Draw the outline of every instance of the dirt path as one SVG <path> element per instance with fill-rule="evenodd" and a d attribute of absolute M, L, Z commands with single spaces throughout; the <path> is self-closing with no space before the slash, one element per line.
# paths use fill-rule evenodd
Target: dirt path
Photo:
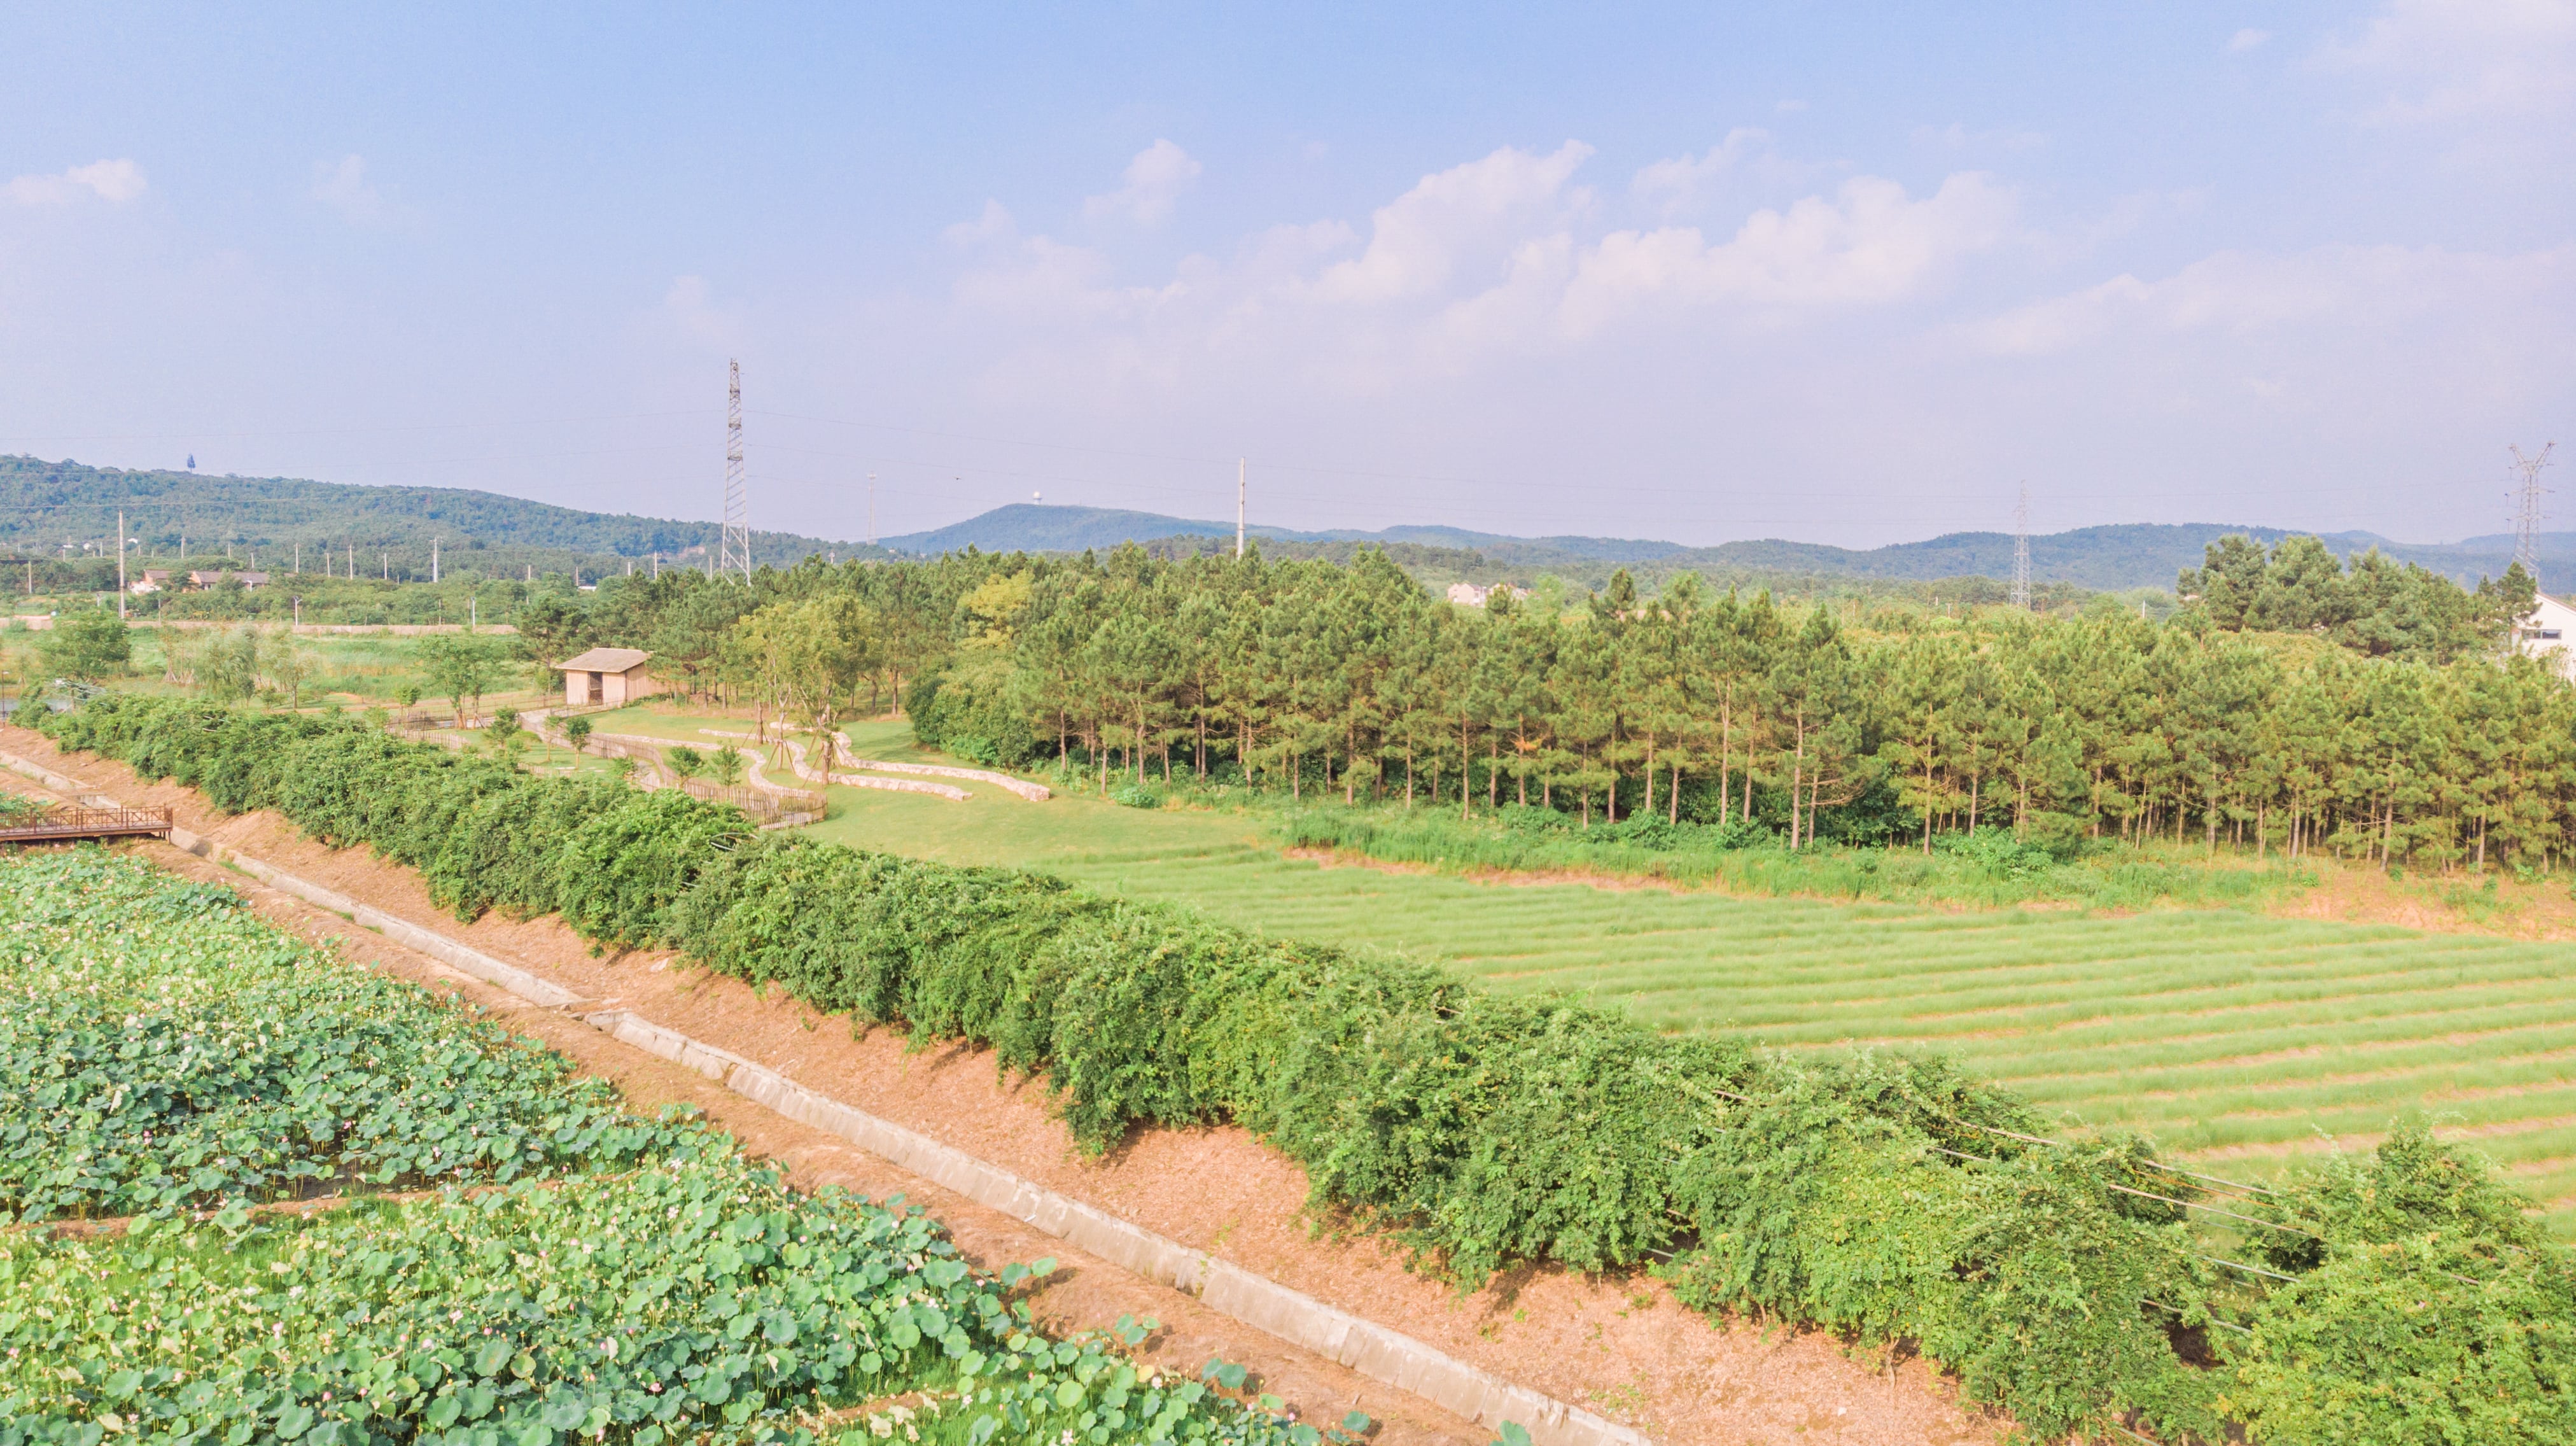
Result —
<path fill-rule="evenodd" d="M 1992 1441 L 1999 1426 L 1954 1404 L 1948 1384 L 1910 1360 L 1890 1373 L 1874 1351 L 1850 1356 L 1830 1336 L 1716 1323 L 1680 1307 L 1663 1285 L 1648 1278 L 1592 1279 L 1558 1269 L 1522 1270 L 1466 1296 L 1405 1269 L 1400 1254 L 1379 1238 L 1320 1235 L 1305 1210 L 1303 1170 L 1235 1128 L 1142 1131 L 1105 1160 L 1084 1158 L 1049 1111 L 1043 1086 L 1000 1079 L 987 1053 L 953 1045 L 912 1052 L 893 1030 L 856 1033 L 847 1022 L 647 952 L 602 959 L 552 918 L 461 925 L 432 907 L 416 875 L 355 850 L 330 851 L 269 814 L 223 818 L 186 789 L 138 784 L 123 765 L 63 754 L 23 730 L 8 729 L 0 745 L 131 803 L 168 805 L 182 826 L 341 893 L 511 960 L 608 1008 L 627 1009 L 1511 1380 L 1602 1413 L 1671 1446 L 1798 1440 L 1876 1445 Z M 512 1020 L 637 1093 L 640 1102 L 686 1097 L 801 1173 L 824 1166 L 876 1182 L 912 1176 L 572 1021 L 518 1006 Z M 1199 1349 L 1245 1361 L 1274 1376 L 1271 1389 L 1301 1404 L 1349 1400 L 1390 1422 L 1385 1440 L 1417 1439 L 1399 1433 L 1400 1422 L 1438 1414 L 1426 1405 L 1264 1337 L 1269 1355 L 1240 1344 Z M 926 1183 L 914 1182 L 910 1198 L 930 1205 L 980 1261 L 1068 1254 L 1062 1242 Z M 1253 1333 L 1185 1296 L 1095 1263 L 1057 1291 L 1125 1282 L 1116 1310 L 1151 1314 L 1211 1341 Z M 322 913 L 326 932 L 356 939 L 351 953 L 441 967 Z M 1424 1440 L 1484 1436 L 1443 1417 L 1400 1427 Z M 201 875 L 258 887 L 163 845 L 146 850 Z M 274 903 L 309 917 L 318 911 L 260 889 Z"/>

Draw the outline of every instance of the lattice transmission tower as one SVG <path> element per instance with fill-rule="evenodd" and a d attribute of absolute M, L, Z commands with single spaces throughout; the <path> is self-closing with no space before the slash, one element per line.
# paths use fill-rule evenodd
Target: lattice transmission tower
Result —
<path fill-rule="evenodd" d="M 736 360 L 729 362 L 727 447 L 724 487 L 722 532 L 715 572 L 720 576 L 738 571 L 748 585 L 752 571 L 739 364 Z"/>
<path fill-rule="evenodd" d="M 2539 575 L 2537 564 L 2537 537 L 2542 516 L 2542 499 L 2547 490 L 2541 485 L 2540 475 L 2555 447 L 2553 442 L 2544 445 L 2536 454 L 2527 454 L 2517 445 L 2511 447 L 2518 484 L 2515 493 L 2515 559 L 2537 583 Z"/>
<path fill-rule="evenodd" d="M 2014 569 L 2011 590 L 2011 602 L 2014 607 L 2026 609 L 2031 605 L 2031 589 L 2028 516 L 2029 508 L 2028 488 L 2025 482 L 2021 487 L 2015 514 L 2015 546 Z"/>

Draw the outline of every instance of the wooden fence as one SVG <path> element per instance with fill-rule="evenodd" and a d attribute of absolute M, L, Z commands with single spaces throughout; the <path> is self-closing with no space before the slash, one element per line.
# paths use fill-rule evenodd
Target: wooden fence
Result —
<path fill-rule="evenodd" d="M 167 808 L 147 808 L 58 806 L 39 813 L 0 824 L 0 845 L 148 836 L 167 837 L 173 825 L 172 812 Z"/>

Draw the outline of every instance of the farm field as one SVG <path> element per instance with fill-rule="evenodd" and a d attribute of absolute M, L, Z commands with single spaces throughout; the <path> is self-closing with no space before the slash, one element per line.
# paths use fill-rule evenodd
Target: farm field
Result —
<path fill-rule="evenodd" d="M 974 1271 L 928 1216 L 834 1192 L 799 1193 L 699 1122 L 628 1115 L 615 1089 L 530 1040 L 284 935 L 221 886 L 182 883 L 131 857 L 87 848 L 0 855 L 0 931 L 9 938 L 0 1062 L 26 1076 L 0 1095 L 0 1138 L 22 1141 L 0 1169 L 0 1218 L 41 1227 L 0 1235 L 0 1428 L 11 1442 L 295 1440 L 338 1446 L 397 1437 L 449 1446 L 552 1446 L 584 1436 L 630 1443 L 870 1442 L 926 1413 L 937 1441 L 1226 1441 L 1248 1446 L 1322 1446 L 1324 1435 L 1189 1382 L 1144 1375 L 1121 1351 L 1146 1335 L 1122 1320 L 1119 1340 L 1050 1338 L 1009 1290 L 1031 1270 Z M 332 1197 L 310 1214 L 253 1214 L 254 1201 Z M 110 1216 L 98 1234 L 41 1229 L 63 1215 Z"/>
<path fill-rule="evenodd" d="M 1500 885 L 1423 872 L 1323 865 L 1288 857 L 1248 818 L 1203 812 L 1142 812 L 1076 794 L 1033 805 L 989 788 L 963 804 L 922 796 L 833 787 L 834 816 L 810 832 L 837 841 L 950 862 L 1038 867 L 1112 894 L 1192 905 L 1220 919 L 1285 935 L 1401 950 L 1513 991 L 1565 989 L 1623 1003 L 1640 1019 L 1671 1028 L 1728 1028 L 1788 1049 L 1855 1044 L 1935 1048 L 2045 1104 L 2095 1123 L 2145 1129 L 2174 1151 L 2259 1176 L 2327 1146 L 2327 1136 L 2369 1141 L 2403 1111 L 2426 1110 L 2445 1136 L 2469 1135 L 2548 1208 L 2559 1234 L 2576 1234 L 2576 947 L 2482 936 L 2276 917 L 2243 910 L 2160 910 L 2125 916 L 2061 910 L 1953 910 L 1574 884 Z M 713 742 L 695 729 L 725 724 L 662 706 L 601 715 L 600 728 Z M 874 757 L 917 757 L 900 722 L 854 727 L 852 739 Z"/>

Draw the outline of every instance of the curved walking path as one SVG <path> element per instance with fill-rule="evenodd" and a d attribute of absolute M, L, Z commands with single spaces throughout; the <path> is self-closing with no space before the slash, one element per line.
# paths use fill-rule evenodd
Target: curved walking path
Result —
<path fill-rule="evenodd" d="M 882 778 L 859 774 L 835 772 L 827 782 L 845 786 L 927 794 L 961 802 L 972 797 L 968 792 L 950 785 L 905 778 Z M 826 781 L 822 772 L 808 761 L 804 747 L 791 735 L 782 733 L 779 738 L 791 755 L 793 772 L 801 779 L 816 782 Z M 697 731 L 713 736 L 728 738 L 754 739 L 756 735 L 739 731 L 704 728 Z"/>

